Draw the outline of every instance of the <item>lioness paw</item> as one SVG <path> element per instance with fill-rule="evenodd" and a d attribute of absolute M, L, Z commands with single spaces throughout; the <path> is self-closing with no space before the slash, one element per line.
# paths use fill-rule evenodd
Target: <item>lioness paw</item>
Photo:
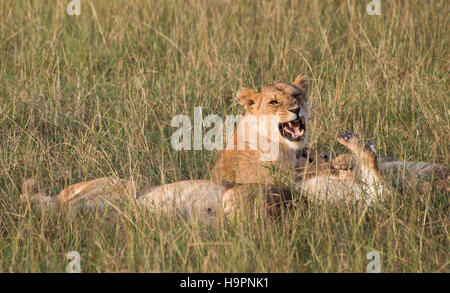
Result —
<path fill-rule="evenodd" d="M 340 143 L 353 152 L 357 152 L 362 151 L 364 147 L 360 139 L 357 135 L 352 132 L 345 130 L 340 132 L 339 133 L 337 139 L 339 143 Z"/>
<path fill-rule="evenodd" d="M 338 141 L 343 144 L 351 143 L 353 139 L 354 140 L 358 138 L 356 136 L 354 133 L 347 130 L 342 130 L 344 131 L 339 132 L 338 137 Z"/>
<path fill-rule="evenodd" d="M 366 143 L 364 148 L 366 152 L 370 153 L 376 156 L 377 155 L 374 144 L 372 142 L 368 142 Z"/>

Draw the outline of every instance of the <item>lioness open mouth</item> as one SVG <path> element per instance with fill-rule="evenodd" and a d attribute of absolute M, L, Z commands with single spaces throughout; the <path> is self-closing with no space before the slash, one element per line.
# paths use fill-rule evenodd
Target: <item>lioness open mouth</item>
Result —
<path fill-rule="evenodd" d="M 304 117 L 299 117 L 297 119 L 283 123 L 279 123 L 279 128 L 281 135 L 290 141 L 292 141 L 296 142 L 301 141 L 305 134 L 306 126 Z"/>

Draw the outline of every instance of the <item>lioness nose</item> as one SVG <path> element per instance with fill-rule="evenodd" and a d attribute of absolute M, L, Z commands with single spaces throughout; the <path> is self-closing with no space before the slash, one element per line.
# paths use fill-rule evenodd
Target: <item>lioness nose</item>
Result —
<path fill-rule="evenodd" d="M 300 108 L 301 107 L 298 107 L 294 109 L 290 109 L 289 111 L 297 115 L 299 114 Z"/>

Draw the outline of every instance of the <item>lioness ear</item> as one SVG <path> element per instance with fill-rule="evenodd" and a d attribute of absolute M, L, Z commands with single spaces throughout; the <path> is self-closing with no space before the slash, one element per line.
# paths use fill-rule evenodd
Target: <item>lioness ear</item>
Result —
<path fill-rule="evenodd" d="M 240 105 L 244 106 L 246 109 L 246 110 L 250 111 L 251 110 L 251 106 L 256 103 L 254 95 L 255 93 L 255 91 L 251 89 L 247 88 L 241 88 L 237 93 L 237 99 Z"/>
<path fill-rule="evenodd" d="M 298 75 L 293 83 L 295 85 L 301 89 L 306 94 L 309 89 L 309 78 L 305 75 L 301 74 L 299 75 Z"/>

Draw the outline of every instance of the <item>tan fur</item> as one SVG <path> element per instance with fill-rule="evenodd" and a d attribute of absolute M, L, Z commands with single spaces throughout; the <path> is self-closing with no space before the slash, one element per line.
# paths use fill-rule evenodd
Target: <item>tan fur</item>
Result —
<path fill-rule="evenodd" d="M 380 158 L 378 161 L 379 171 L 382 176 L 390 185 L 394 187 L 400 192 L 405 192 L 409 189 L 419 189 L 419 191 L 425 193 L 430 191 L 440 193 L 450 192 L 450 172 L 449 168 L 441 164 L 424 162 L 396 161 L 391 158 Z M 342 154 L 331 160 L 334 168 L 342 170 L 354 170 L 357 166 L 357 158 L 352 154 Z"/>
<path fill-rule="evenodd" d="M 130 198 L 135 198 L 136 190 L 132 182 L 114 177 L 104 177 L 71 185 L 63 190 L 55 197 L 47 196 L 41 189 L 34 179 L 29 179 L 24 182 L 22 189 L 23 194 L 21 196 L 22 201 L 35 202 L 45 209 L 66 208 L 76 209 L 85 208 L 103 208 L 113 202 L 125 197 Z"/>
<path fill-rule="evenodd" d="M 297 159 L 296 157 L 299 151 L 303 150 L 305 143 L 305 138 L 298 142 L 292 142 L 279 135 L 279 154 L 276 161 L 262 163 L 259 158 L 264 151 L 259 148 L 256 150 L 250 150 L 250 145 L 248 136 L 249 131 L 256 131 L 259 139 L 260 133 L 254 129 L 248 129 L 247 125 L 243 126 L 249 116 L 261 117 L 263 115 L 278 115 L 280 122 L 290 121 L 298 117 L 297 115 L 289 111 L 300 107 L 300 111 L 299 116 L 307 122 L 310 106 L 307 98 L 307 94 L 309 87 L 309 81 L 307 77 L 300 74 L 292 84 L 280 82 L 269 85 L 264 87 L 258 92 L 245 88 L 239 90 L 237 94 L 237 99 L 241 105 L 245 107 L 246 111 L 242 119 L 238 124 L 237 129 L 245 129 L 245 131 L 236 131 L 232 141 L 226 145 L 232 145 L 232 150 L 224 150 L 220 155 L 211 173 L 212 178 L 218 180 L 226 180 L 239 183 L 269 183 L 271 180 L 270 168 L 275 167 L 286 171 L 291 170 L 295 167 Z M 242 150 L 238 149 L 238 143 L 239 135 L 243 135 L 243 133 L 247 135 L 243 140 L 245 140 L 245 149 Z M 273 105 L 270 103 L 275 100 L 279 104 Z M 271 126 L 259 124 L 259 125 L 268 128 Z"/>
<path fill-rule="evenodd" d="M 169 214 L 175 212 L 180 212 L 185 216 L 198 218 L 205 220 L 210 221 L 223 206 L 224 202 L 224 197 L 227 192 L 234 187 L 234 184 L 225 182 L 215 182 L 208 180 L 187 180 L 154 187 L 148 190 L 137 199 L 141 205 L 148 208 L 153 211 Z"/>
<path fill-rule="evenodd" d="M 168 214 L 181 212 L 183 215 L 208 222 L 212 222 L 221 213 L 231 214 L 235 211 L 242 207 L 246 207 L 253 208 L 258 201 L 263 206 L 263 210 L 270 216 L 277 219 L 281 214 L 283 208 L 289 207 L 293 198 L 289 189 L 276 186 L 271 186 L 263 184 L 236 184 L 232 182 L 222 181 L 200 180 L 187 180 L 154 187 L 138 198 L 138 203 L 154 211 Z"/>
<path fill-rule="evenodd" d="M 378 167 L 376 153 L 372 148 L 371 144 L 363 145 L 362 141 L 354 134 L 345 130 L 338 135 L 338 141 L 352 152 L 357 162 L 357 170 L 352 171 L 348 170 L 341 170 L 334 167 L 335 163 L 331 162 L 328 169 L 325 168 L 319 169 L 314 173 L 300 173 L 298 178 L 300 189 L 304 192 L 317 198 L 328 200 L 350 202 L 363 201 L 369 204 L 373 203 L 376 199 L 381 199 L 385 192 L 389 190 L 380 174 Z"/>
<path fill-rule="evenodd" d="M 381 172 L 387 172 L 388 166 L 379 165 L 373 145 L 363 143 L 354 133 L 343 132 L 338 135 L 338 141 L 352 152 L 333 159 L 305 148 L 306 135 L 300 137 L 298 141 L 291 141 L 282 136 L 279 131 L 279 153 L 276 160 L 267 162 L 260 159 L 267 151 L 260 148 L 253 149 L 248 136 L 250 130 L 258 136 L 263 135 L 260 129 L 277 129 L 278 125 L 272 125 L 268 120 L 255 126 L 247 123 L 250 116 L 276 115 L 282 123 L 298 118 L 303 120 L 307 130 L 308 117 L 310 110 L 308 98 L 309 80 L 305 75 L 299 75 L 293 83 L 275 83 L 264 87 L 258 92 L 244 87 L 236 93 L 238 101 L 247 110 L 238 125 L 244 132 L 236 131 L 232 140 L 226 145 L 234 148 L 222 151 L 211 173 L 212 180 L 189 180 L 147 188 L 141 192 L 137 200 L 140 205 L 154 211 L 169 213 L 179 211 L 188 216 L 197 215 L 201 218 L 208 220 L 217 216 L 220 210 L 230 214 L 239 207 L 254 203 L 260 198 L 270 216 L 280 216 L 283 207 L 287 207 L 302 192 L 307 198 L 347 202 L 362 201 L 369 204 L 381 198 L 390 188 L 381 176 Z M 47 197 L 33 180 L 24 182 L 22 199 L 26 201 L 37 201 L 50 208 L 72 206 L 95 206 L 108 204 L 111 200 L 127 195 L 127 201 L 134 197 L 136 190 L 133 184 L 126 180 L 110 177 L 106 177 L 72 185 L 63 190 L 56 198 Z M 297 195 L 291 193 L 291 190 L 272 185 L 274 181 L 274 174 L 291 175 Z M 419 174 L 417 168 L 407 164 L 406 168 L 413 173 Z M 240 150 L 236 147 L 239 141 L 244 141 L 244 149 Z M 430 172 L 436 168 L 428 166 Z M 270 172 L 273 168 L 278 172 Z"/>

